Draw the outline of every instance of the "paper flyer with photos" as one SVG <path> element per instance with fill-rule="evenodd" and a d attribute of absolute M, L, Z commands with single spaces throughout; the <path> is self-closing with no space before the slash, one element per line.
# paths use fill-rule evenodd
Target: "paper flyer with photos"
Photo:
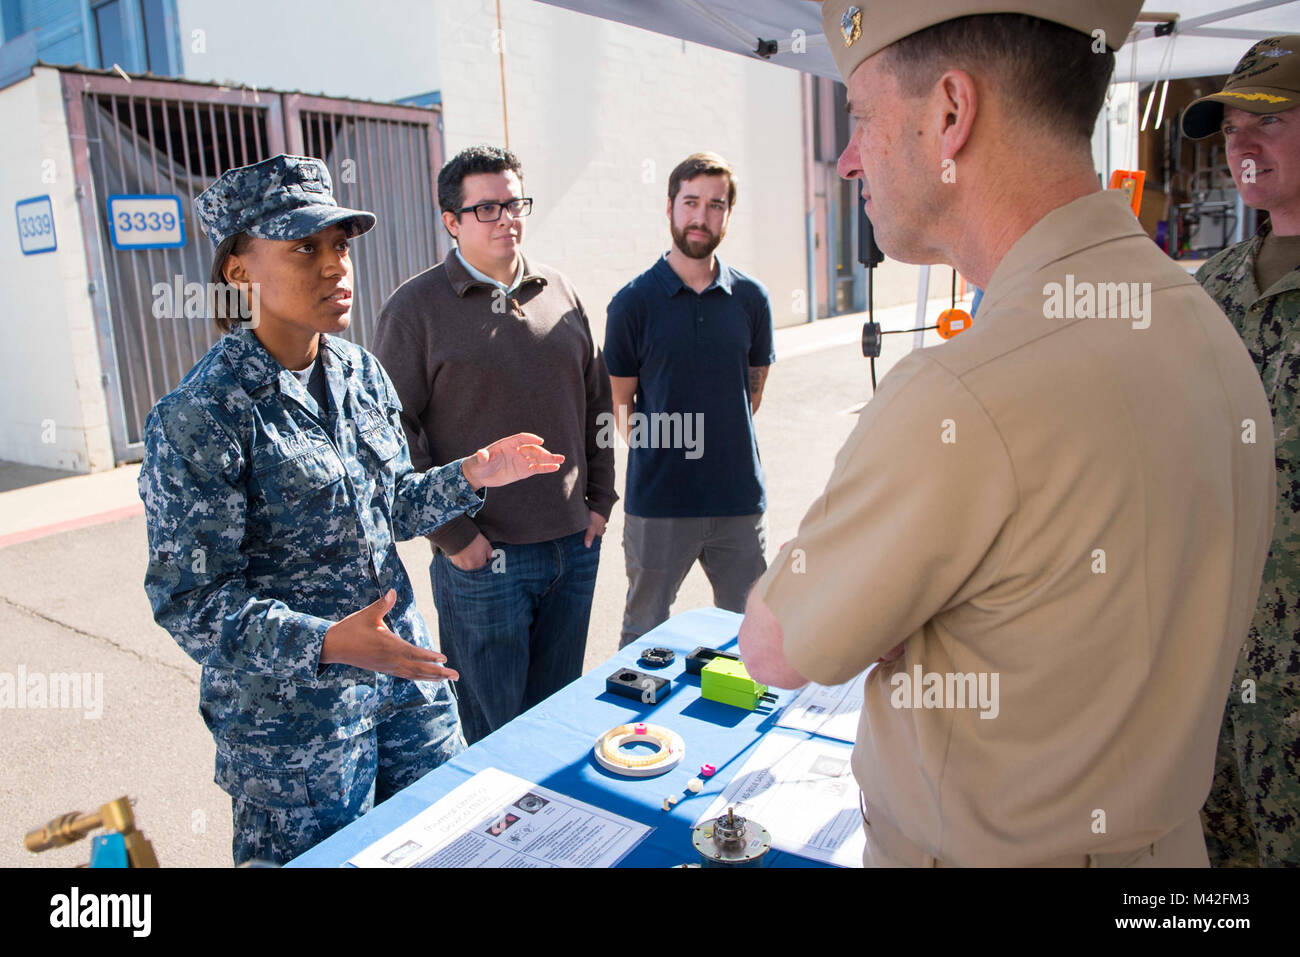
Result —
<path fill-rule="evenodd" d="M 424 811 L 347 861 L 354 867 L 393 868 L 438 867 L 462 868 L 613 867 L 654 829 L 576 800 L 491 767 L 478 773 Z"/>

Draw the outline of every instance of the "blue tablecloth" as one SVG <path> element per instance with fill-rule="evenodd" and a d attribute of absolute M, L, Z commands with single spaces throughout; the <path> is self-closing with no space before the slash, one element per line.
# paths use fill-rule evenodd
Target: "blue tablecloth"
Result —
<path fill-rule="evenodd" d="M 741 615 L 710 608 L 690 611 L 674 617 L 571 684 L 291 862 L 288 867 L 338 867 L 360 851 L 409 820 L 480 771 L 492 767 L 656 828 L 619 866 L 662 868 L 700 860 L 691 843 L 692 824 L 739 770 L 752 747 L 775 726 L 779 709 L 793 700 L 794 692 L 774 690 L 778 702 L 752 712 L 706 700 L 700 694 L 700 676 L 685 674 L 685 656 L 699 645 L 734 651 Z M 595 762 L 592 749 L 598 736 L 614 726 L 640 720 L 673 729 L 685 740 L 685 758 L 673 769 L 654 778 L 627 778 L 610 773 Z M 673 690 L 667 698 L 653 705 L 605 692 L 605 678 L 626 666 L 672 680 Z M 642 649 L 654 646 L 671 648 L 678 657 L 664 669 L 649 669 L 636 663 Z M 699 796 L 684 791 L 688 780 L 707 762 L 718 769 Z M 764 859 L 765 866 L 823 866 L 793 855 L 772 851 Z M 661 805 L 668 794 L 680 794 L 680 801 L 667 813 Z M 811 736 L 782 728 L 782 734 Z"/>

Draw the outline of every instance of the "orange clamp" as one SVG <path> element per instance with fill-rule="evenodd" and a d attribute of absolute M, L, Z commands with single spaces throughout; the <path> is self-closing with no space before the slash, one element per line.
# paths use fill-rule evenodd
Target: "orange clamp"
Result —
<path fill-rule="evenodd" d="M 939 315 L 937 325 L 937 333 L 942 339 L 947 340 L 970 328 L 973 323 L 973 317 L 963 309 L 949 309 L 944 311 Z"/>
<path fill-rule="evenodd" d="M 1135 216 L 1139 216 L 1145 179 L 1145 170 L 1114 170 L 1111 175 L 1109 186 L 1110 189 L 1123 191 L 1128 197 L 1132 209 Z"/>

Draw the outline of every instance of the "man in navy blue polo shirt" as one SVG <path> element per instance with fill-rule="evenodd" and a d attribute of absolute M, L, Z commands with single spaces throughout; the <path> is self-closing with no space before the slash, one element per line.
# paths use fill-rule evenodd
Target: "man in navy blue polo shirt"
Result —
<path fill-rule="evenodd" d="M 736 175 L 723 157 L 709 152 L 692 154 L 674 169 L 668 181 L 668 217 L 674 246 L 650 268 L 621 289 L 608 306 L 605 349 L 618 428 L 629 445 L 623 540 L 629 584 L 620 647 L 665 621 L 681 583 L 697 558 L 709 579 L 717 607 L 743 613 L 748 589 L 766 568 L 765 487 L 753 423 L 770 363 L 774 361 L 771 306 L 765 287 L 715 256 L 736 200 Z"/>

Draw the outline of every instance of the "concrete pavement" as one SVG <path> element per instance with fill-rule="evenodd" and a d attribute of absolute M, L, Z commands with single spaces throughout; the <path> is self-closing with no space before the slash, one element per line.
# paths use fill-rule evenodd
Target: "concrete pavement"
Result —
<path fill-rule="evenodd" d="M 0 707 L 0 763 L 5 780 L 0 809 L 8 833 L 0 837 L 0 866 L 67 866 L 87 860 L 88 842 L 34 856 L 21 848 L 22 833 L 70 810 L 88 811 L 125 793 L 134 797 L 137 819 L 164 866 L 230 866 L 230 800 L 212 781 L 214 745 L 197 712 L 199 668 L 153 620 L 142 587 L 146 561 L 145 523 L 135 487 L 138 464 L 88 476 L 73 476 L 0 464 L 0 672 L 42 683 L 56 675 L 90 675 L 75 708 L 52 708 L 49 701 L 24 700 L 21 707 Z M 823 487 L 836 453 L 856 422 L 856 410 L 871 395 L 867 367 L 858 347 L 863 315 L 777 330 L 777 357 L 756 422 L 768 481 L 769 558 L 795 531 L 804 512 Z M 621 543 L 622 510 L 615 508 L 602 551 L 584 670 L 599 667 L 617 648 L 626 583 Z M 398 545 L 423 613 L 435 635 L 437 619 L 428 578 L 429 546 L 422 539 Z M 698 564 L 683 584 L 673 613 L 712 604 L 711 590 Z M 887 335 L 878 377 L 911 348 L 912 335 Z M 914 306 L 878 311 L 877 318 L 886 329 L 912 328 Z M 619 491 L 626 473 L 626 450 L 618 451 Z M 947 303 L 934 300 L 926 311 L 930 322 Z"/>

